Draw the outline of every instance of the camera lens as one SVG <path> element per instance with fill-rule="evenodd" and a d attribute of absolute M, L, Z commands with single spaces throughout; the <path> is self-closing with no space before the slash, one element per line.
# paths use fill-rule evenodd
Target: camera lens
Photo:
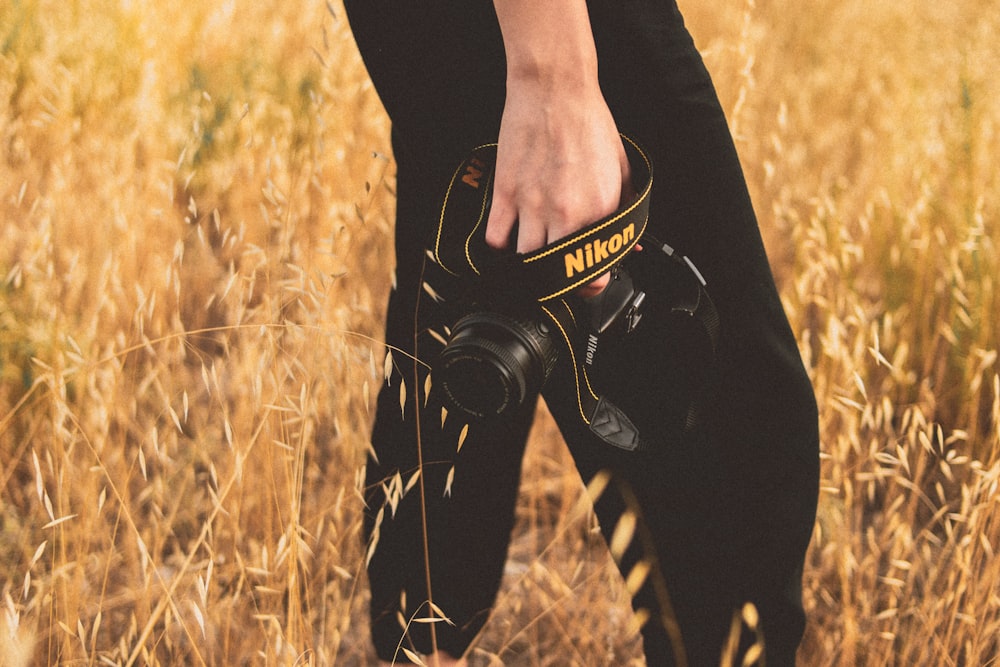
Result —
<path fill-rule="evenodd" d="M 529 320 L 521 321 L 494 312 L 477 312 L 464 317 L 455 324 L 450 341 L 442 352 L 434 373 L 434 385 L 441 389 L 450 407 L 477 418 L 496 416 L 522 404 L 528 396 L 537 394 L 556 361 L 556 350 L 545 326 Z"/>

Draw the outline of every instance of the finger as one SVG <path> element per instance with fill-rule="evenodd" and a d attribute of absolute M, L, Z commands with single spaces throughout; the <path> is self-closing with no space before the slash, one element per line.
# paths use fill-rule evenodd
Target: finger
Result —
<path fill-rule="evenodd" d="M 610 281 L 610 272 L 606 272 L 593 281 L 581 287 L 576 290 L 577 295 L 583 298 L 593 297 L 601 293 L 606 287 Z"/>
<path fill-rule="evenodd" d="M 538 216 L 532 216 L 528 213 L 518 219 L 516 248 L 518 253 L 529 253 L 545 246 L 553 240 L 546 236 L 550 231 L 543 222 L 539 220 Z"/>
<path fill-rule="evenodd" d="M 512 234 L 516 221 L 516 210 L 508 204 L 508 200 L 494 193 L 494 197 L 492 202 L 487 221 L 487 225 L 485 238 L 487 245 L 498 250 L 504 250 L 510 246 Z"/>

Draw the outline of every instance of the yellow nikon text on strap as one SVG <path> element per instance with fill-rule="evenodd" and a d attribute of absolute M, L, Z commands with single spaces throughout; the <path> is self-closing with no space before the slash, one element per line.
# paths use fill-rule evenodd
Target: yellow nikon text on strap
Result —
<path fill-rule="evenodd" d="M 567 279 L 571 279 L 575 276 L 606 261 L 631 243 L 636 240 L 635 223 L 630 223 L 618 233 L 614 233 L 608 238 L 604 240 L 599 239 L 586 243 L 582 248 L 578 248 L 564 255 L 564 261 Z"/>

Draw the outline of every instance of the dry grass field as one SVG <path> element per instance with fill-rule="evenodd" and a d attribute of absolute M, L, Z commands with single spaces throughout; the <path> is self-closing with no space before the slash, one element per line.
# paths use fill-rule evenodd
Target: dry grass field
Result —
<path fill-rule="evenodd" d="M 362 68 L 340 6 L 314 1 L 3 0 L 0 14 L 0 665 L 369 665 L 358 483 L 375 394 L 383 381 L 386 351 L 379 342 L 383 301 L 391 283 L 393 173 L 386 119 Z M 727 106 L 782 292 L 820 399 L 824 458 L 820 513 L 804 579 L 810 623 L 800 654 L 802 665 L 1000 665 L 1000 314 L 1000 181 L 994 160 L 1000 143 L 999 8 L 998 0 L 839 0 L 684 3 L 683 7 Z M 624 588 L 602 543 L 563 445 L 543 412 L 529 447 L 511 559 L 498 607 L 472 654 L 473 665 L 642 665 Z"/>

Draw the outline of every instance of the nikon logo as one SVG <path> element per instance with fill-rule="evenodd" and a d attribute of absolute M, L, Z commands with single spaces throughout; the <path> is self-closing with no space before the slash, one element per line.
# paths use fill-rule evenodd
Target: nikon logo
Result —
<path fill-rule="evenodd" d="M 631 223 L 619 233 L 615 233 L 605 240 L 599 239 L 586 243 L 582 248 L 578 248 L 573 252 L 564 255 L 566 277 L 569 278 L 605 261 L 620 251 L 635 239 L 635 224 Z"/>
<path fill-rule="evenodd" d="M 465 172 L 461 178 L 462 182 L 478 190 L 480 184 L 480 180 L 486 167 L 484 163 L 477 158 L 472 158 L 466 166 Z"/>
<path fill-rule="evenodd" d="M 593 365 L 594 359 L 598 346 L 599 339 L 592 333 L 588 335 L 586 351 L 586 363 L 589 367 Z"/>

